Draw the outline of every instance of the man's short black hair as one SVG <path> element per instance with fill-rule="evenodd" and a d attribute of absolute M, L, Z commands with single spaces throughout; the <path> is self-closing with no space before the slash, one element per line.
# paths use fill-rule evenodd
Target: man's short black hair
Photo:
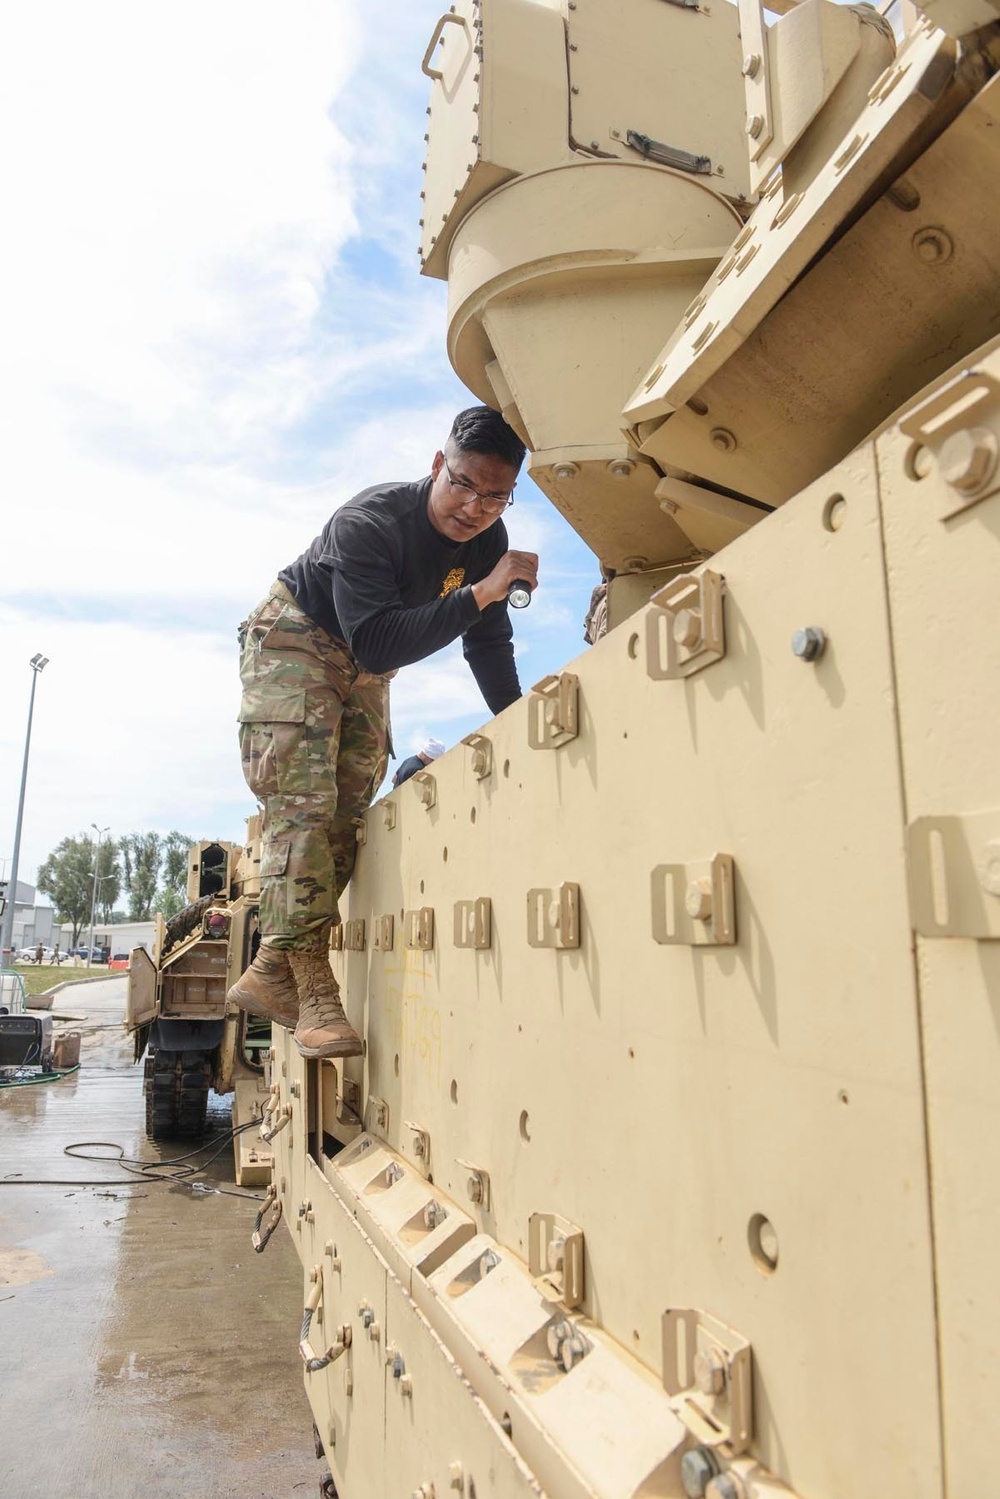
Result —
<path fill-rule="evenodd" d="M 497 457 L 520 470 L 526 451 L 524 443 L 499 413 L 484 404 L 463 410 L 456 415 L 448 438 L 460 452 L 474 452 Z"/>

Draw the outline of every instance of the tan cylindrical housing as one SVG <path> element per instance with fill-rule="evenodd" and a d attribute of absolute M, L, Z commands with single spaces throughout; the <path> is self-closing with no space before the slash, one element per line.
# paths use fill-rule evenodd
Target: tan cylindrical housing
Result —
<path fill-rule="evenodd" d="M 699 179 L 649 164 L 595 161 L 554 168 L 515 180 L 499 188 L 469 213 L 455 234 L 449 265 L 449 356 L 458 375 L 483 401 L 499 405 L 532 450 L 531 474 L 601 560 L 616 568 L 634 554 L 659 563 L 690 552 L 690 542 L 652 496 L 660 473 L 630 449 L 622 436 L 621 406 L 661 345 L 663 329 L 676 325 L 737 232 L 741 222 L 733 207 Z"/>

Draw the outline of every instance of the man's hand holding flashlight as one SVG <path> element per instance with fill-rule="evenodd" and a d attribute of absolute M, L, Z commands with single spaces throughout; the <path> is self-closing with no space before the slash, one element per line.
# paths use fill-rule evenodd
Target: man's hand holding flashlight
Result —
<path fill-rule="evenodd" d="M 530 595 L 537 586 L 538 560 L 537 554 L 514 550 L 510 550 L 504 554 L 491 573 L 484 579 L 472 585 L 472 591 L 480 611 L 484 610 L 488 605 L 508 598 L 513 585 L 520 582 L 526 585 Z"/>

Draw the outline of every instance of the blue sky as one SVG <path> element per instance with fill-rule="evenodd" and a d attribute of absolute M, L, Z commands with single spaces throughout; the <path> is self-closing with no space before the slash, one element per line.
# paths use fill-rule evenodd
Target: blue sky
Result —
<path fill-rule="evenodd" d="M 51 657 L 38 689 L 20 877 L 33 881 L 36 866 L 60 838 L 97 824 L 117 834 L 149 828 L 239 839 L 251 804 L 236 752 L 236 625 L 345 498 L 373 481 L 424 475 L 456 409 L 471 402 L 445 358 L 445 286 L 419 277 L 416 249 L 427 84 L 418 65 L 441 6 L 418 0 L 375 6 L 343 0 L 222 0 L 141 5 L 108 0 L 89 8 L 64 0 L 52 7 L 14 7 L 3 18 L 6 71 L 0 126 L 15 146 L 2 172 L 8 223 L 0 253 L 5 338 L 0 355 L 4 418 L 0 615 L 0 859 L 10 857 L 33 653 Z M 577 656 L 597 562 L 526 477 L 508 521 L 512 544 L 540 552 L 540 592 L 514 625 L 523 687 Z M 452 744 L 488 715 L 457 646 L 399 676 L 392 704 L 397 751 L 405 756 L 430 732 Z"/>

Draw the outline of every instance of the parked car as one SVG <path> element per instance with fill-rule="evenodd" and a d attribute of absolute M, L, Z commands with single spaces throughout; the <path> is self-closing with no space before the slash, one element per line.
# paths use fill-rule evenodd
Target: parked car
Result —
<path fill-rule="evenodd" d="M 37 944 L 18 949 L 14 955 L 15 962 L 36 963 Z M 46 946 L 43 948 L 42 963 L 46 965 L 65 961 L 70 954 L 60 951 L 57 957 L 52 947 Z"/>

